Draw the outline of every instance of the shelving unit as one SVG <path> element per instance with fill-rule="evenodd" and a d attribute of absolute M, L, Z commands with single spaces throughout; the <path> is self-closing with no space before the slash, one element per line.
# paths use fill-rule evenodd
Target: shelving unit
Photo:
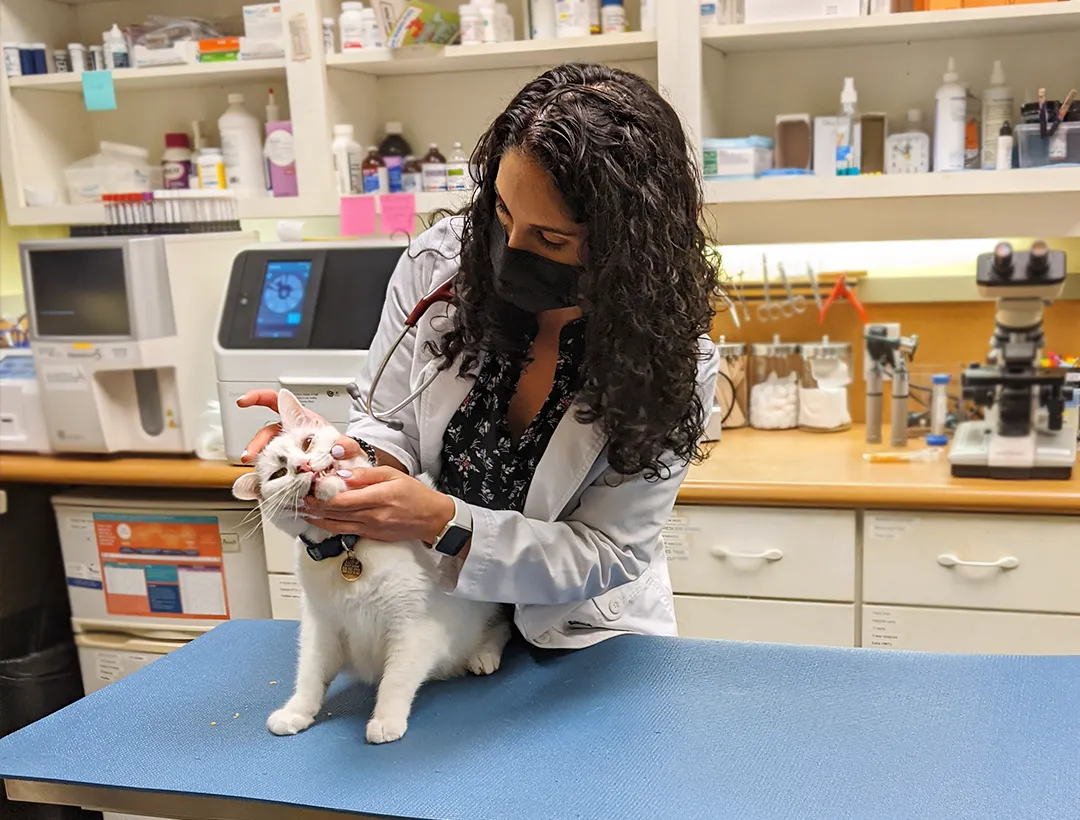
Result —
<path fill-rule="evenodd" d="M 101 206 L 65 205 L 31 208 L 23 202 L 23 186 L 53 185 L 63 194 L 62 167 L 94 152 L 102 139 L 145 145 L 154 157 L 163 149 L 163 131 L 187 129 L 194 118 L 204 122 L 212 140 L 228 92 L 242 91 L 252 112 L 260 115 L 270 86 L 294 128 L 300 197 L 244 200 L 239 210 L 245 219 L 335 217 L 339 209 L 330 156 L 331 128 L 336 123 L 352 123 L 362 145 L 377 144 L 387 121 L 401 121 L 417 155 L 435 141 L 446 154 L 457 140 L 468 149 L 523 84 L 547 67 L 569 61 L 599 61 L 636 71 L 660 89 L 682 118 L 696 153 L 703 137 L 772 134 L 776 114 L 833 114 L 844 76 L 855 76 L 862 110 L 884 112 L 896 131 L 909 107 L 921 107 L 931 127 L 933 97 L 950 54 L 977 95 L 988 79 L 993 58 L 1002 59 L 1018 100 L 1041 86 L 1061 95 L 1080 78 L 1080 0 L 962 10 L 753 25 L 701 27 L 697 0 L 667 0 L 655 34 L 638 32 L 574 39 L 322 54 L 321 19 L 338 16 L 338 0 L 281 0 L 284 18 L 304 17 L 309 31 L 308 56 L 296 60 L 290 40 L 286 59 L 114 71 L 118 112 L 86 113 L 77 74 L 0 79 L 0 161 L 9 218 L 13 224 L 86 224 L 101 220 Z M 1008 235 L 1080 236 L 1080 168 L 847 178 L 791 178 L 706 182 L 707 215 L 722 243 L 969 237 Z M 6 40 L 95 43 L 114 20 L 129 21 L 160 10 L 152 0 L 0 0 Z M 238 14 L 243 0 L 188 0 L 184 13 L 199 16 Z M 417 197 L 418 213 L 461 206 L 462 195 L 424 193 Z M 525 30 L 527 0 L 509 0 L 519 38 Z M 637 28 L 638 0 L 627 0 L 630 28 Z M 457 0 L 436 0 L 451 9 Z"/>

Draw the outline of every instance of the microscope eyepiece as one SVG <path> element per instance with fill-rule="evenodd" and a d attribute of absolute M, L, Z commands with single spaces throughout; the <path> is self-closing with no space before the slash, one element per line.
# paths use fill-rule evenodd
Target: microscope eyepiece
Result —
<path fill-rule="evenodd" d="M 1011 244 L 1007 242 L 999 242 L 995 248 L 992 268 L 995 275 L 1001 278 L 1007 278 L 1011 277 L 1014 271 L 1013 258 L 1013 250 Z"/>
<path fill-rule="evenodd" d="M 1046 243 L 1041 240 L 1037 240 L 1032 246 L 1028 255 L 1027 274 L 1032 277 L 1041 277 L 1046 275 L 1049 270 L 1049 249 Z"/>

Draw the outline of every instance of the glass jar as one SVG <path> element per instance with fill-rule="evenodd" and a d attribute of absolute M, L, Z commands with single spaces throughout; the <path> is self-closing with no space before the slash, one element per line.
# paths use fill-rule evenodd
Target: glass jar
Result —
<path fill-rule="evenodd" d="M 804 343 L 800 345 L 803 361 L 799 392 L 798 422 L 800 429 L 816 432 L 829 432 L 850 429 L 852 421 L 849 408 L 849 386 L 852 380 L 852 345 L 846 342 L 832 342 L 825 335 L 820 342 Z"/>
<path fill-rule="evenodd" d="M 771 343 L 756 343 L 751 345 L 752 386 L 750 392 L 750 425 L 757 429 L 794 429 L 798 423 L 798 382 L 801 374 L 802 362 L 798 343 L 781 342 L 778 333 Z"/>
<path fill-rule="evenodd" d="M 743 343 L 728 343 L 722 335 L 717 344 L 717 350 L 720 358 L 719 373 L 716 386 L 716 402 L 720 409 L 723 429 L 733 429 L 745 427 L 748 421 L 747 345 Z"/>

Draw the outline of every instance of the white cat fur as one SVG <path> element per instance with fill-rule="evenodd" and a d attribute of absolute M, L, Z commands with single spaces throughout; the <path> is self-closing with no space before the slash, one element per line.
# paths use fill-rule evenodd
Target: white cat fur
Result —
<path fill-rule="evenodd" d="M 454 677 L 465 673 L 490 674 L 497 670 L 511 630 L 500 606 L 453 597 L 438 589 L 436 558 L 422 542 L 386 543 L 363 539 L 354 544 L 354 553 L 362 564 L 362 577 L 351 583 L 338 570 L 344 556 L 316 561 L 308 556 L 298 538 L 298 575 L 303 592 L 296 689 L 286 704 L 268 717 L 268 730 L 277 735 L 297 734 L 311 725 L 324 700 L 327 686 L 345 668 L 367 683 L 378 685 L 375 707 L 365 734 L 371 743 L 393 742 L 405 734 L 414 696 L 424 681 Z M 371 466 L 366 457 L 338 462 L 329 454 L 339 435 L 333 426 L 313 420 L 289 391 L 281 390 L 278 399 L 283 430 L 257 457 L 255 471 L 238 478 L 232 489 L 236 498 L 259 501 L 266 518 L 294 537 L 302 534 L 316 544 L 332 535 L 297 516 L 296 505 L 308 492 L 327 501 L 346 488 L 337 471 Z M 286 475 L 270 478 L 284 467 Z"/>

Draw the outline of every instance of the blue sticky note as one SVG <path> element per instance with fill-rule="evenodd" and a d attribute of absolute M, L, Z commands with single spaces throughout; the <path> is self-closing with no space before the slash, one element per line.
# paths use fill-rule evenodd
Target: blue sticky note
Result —
<path fill-rule="evenodd" d="M 88 111 L 96 111 L 113 110 L 117 108 L 112 72 L 108 70 L 101 71 L 84 71 L 81 75 L 85 106 Z"/>

